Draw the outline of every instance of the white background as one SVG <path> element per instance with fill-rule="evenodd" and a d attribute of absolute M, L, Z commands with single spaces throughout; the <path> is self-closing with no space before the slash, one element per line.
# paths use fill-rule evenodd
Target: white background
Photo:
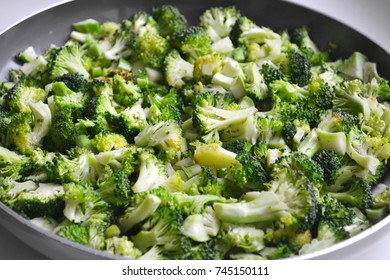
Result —
<path fill-rule="evenodd" d="M 390 38 L 388 29 L 390 26 L 390 0 L 285 0 L 288 2 L 292 2 L 317 10 L 342 22 L 354 28 L 379 45 L 390 54 Z M 5 29 L 28 16 L 43 9 L 64 1 L 58 0 L 1 0 L 1 4 L 0 31 Z M 45 257 L 29 248 L 13 236 L 0 226 L 0 259 L 26 259 L 45 259 Z M 362 253 L 359 259 L 386 260 L 390 260 L 390 236 L 389 236 L 366 252 Z"/>

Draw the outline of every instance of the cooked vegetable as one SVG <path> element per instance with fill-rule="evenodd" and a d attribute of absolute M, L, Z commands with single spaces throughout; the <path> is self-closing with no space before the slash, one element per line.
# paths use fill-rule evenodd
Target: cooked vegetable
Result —
<path fill-rule="evenodd" d="M 163 5 L 147 11 L 138 11 L 121 22 L 99 22 L 91 18 L 75 23 L 67 41 L 60 47 L 52 46 L 42 54 L 30 45 L 16 55 L 21 68 L 11 70 L 10 79 L 0 83 L 0 200 L 21 215 L 35 223 L 46 224 L 46 228 L 59 236 L 92 248 L 135 259 L 280 259 L 313 252 L 333 245 L 359 233 L 385 217 L 390 211 L 390 188 L 381 183 L 387 173 L 390 154 L 390 82 L 379 75 L 370 59 L 357 51 L 346 58 L 335 60 L 326 52 L 319 49 L 310 37 L 310 30 L 304 26 L 291 31 L 278 31 L 259 25 L 232 6 L 212 7 L 201 14 L 198 25 L 191 26 L 175 6 Z"/>

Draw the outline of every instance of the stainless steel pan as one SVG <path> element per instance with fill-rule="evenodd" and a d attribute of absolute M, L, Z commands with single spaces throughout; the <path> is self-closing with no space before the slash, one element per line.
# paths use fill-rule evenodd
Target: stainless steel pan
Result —
<path fill-rule="evenodd" d="M 0 35 L 0 79 L 6 79 L 10 69 L 18 66 L 13 58 L 20 51 L 32 44 L 37 51 L 45 51 L 51 43 L 62 45 L 71 31 L 71 25 L 75 22 L 89 18 L 93 18 L 100 21 L 120 21 L 131 16 L 137 10 L 144 10 L 149 11 L 154 7 L 163 4 L 171 4 L 177 6 L 188 19 L 190 24 L 196 25 L 199 17 L 204 10 L 211 6 L 234 5 L 245 15 L 254 20 L 258 25 L 270 27 L 275 30 L 291 29 L 304 25 L 308 26 L 311 31 L 311 36 L 321 49 L 327 48 L 329 41 L 339 46 L 335 53 L 336 57 L 347 57 L 354 51 L 359 51 L 367 55 L 370 60 L 377 63 L 379 73 L 386 78 L 390 79 L 390 55 L 378 46 L 351 28 L 317 12 L 286 2 L 271 0 L 258 0 L 254 1 L 236 0 L 198 0 L 194 1 L 184 0 L 169 0 L 165 1 L 151 0 L 84 0 L 82 1 L 73 1 L 53 7 L 32 16 L 8 29 Z M 88 248 L 61 238 L 38 228 L 0 202 L 0 223 L 22 241 L 41 253 L 53 259 L 118 259 L 121 257 Z M 390 233 L 390 216 L 362 233 L 330 248 L 300 257 L 304 259 L 342 259 L 353 258 L 361 252 Z"/>

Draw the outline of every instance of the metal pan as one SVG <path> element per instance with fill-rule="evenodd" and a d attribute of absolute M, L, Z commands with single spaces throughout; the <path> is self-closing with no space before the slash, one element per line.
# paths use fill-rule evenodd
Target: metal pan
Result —
<path fill-rule="evenodd" d="M 268 0 L 245 1 L 239 0 L 198 0 L 194 1 L 186 0 L 168 0 L 164 1 L 154 0 L 143 1 L 137 0 L 85 0 L 69 2 L 50 8 L 32 16 L 17 24 L 0 34 L 0 79 L 5 80 L 10 69 L 18 66 L 13 58 L 20 51 L 32 44 L 37 51 L 45 51 L 50 44 L 62 45 L 71 31 L 71 25 L 75 22 L 89 18 L 93 18 L 100 21 L 120 21 L 131 16 L 135 12 L 139 10 L 151 11 L 152 8 L 164 4 L 173 4 L 187 17 L 190 24 L 197 25 L 199 17 L 203 11 L 211 6 L 218 6 L 235 5 L 243 14 L 252 19 L 260 26 L 266 26 L 278 31 L 286 29 L 291 29 L 305 25 L 311 29 L 311 36 L 321 49 L 325 49 L 331 41 L 339 47 L 335 52 L 336 57 L 346 58 L 354 51 L 359 51 L 367 55 L 370 60 L 377 63 L 379 72 L 384 78 L 390 79 L 390 55 L 377 45 L 353 29 L 321 14 L 303 7 L 282 1 Z M 35 226 L 0 202 L 0 223 L 22 241 L 44 255 L 54 259 L 121 259 L 121 257 L 89 248 L 69 241 L 47 232 Z M 332 247 L 313 253 L 298 257 L 298 259 L 352 259 L 390 233 L 390 216 L 362 233 Z"/>

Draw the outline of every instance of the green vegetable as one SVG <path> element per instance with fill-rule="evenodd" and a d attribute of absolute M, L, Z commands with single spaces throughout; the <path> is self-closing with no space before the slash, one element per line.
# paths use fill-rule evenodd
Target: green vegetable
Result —
<path fill-rule="evenodd" d="M 11 69 L 8 80 L 0 81 L 0 200 L 31 222 L 64 238 L 91 248 L 134 259 L 282 259 L 318 251 L 343 241 L 369 228 L 390 213 L 390 188 L 382 183 L 388 172 L 390 153 L 390 87 L 387 79 L 379 75 L 375 63 L 362 53 L 354 52 L 348 57 L 334 59 L 327 50 L 321 50 L 311 38 L 309 28 L 304 26 L 288 31 L 260 26 L 233 6 L 211 7 L 201 13 L 198 22 L 191 22 L 173 5 L 160 5 L 148 11 L 138 11 L 119 22 L 88 19 L 74 23 L 68 39 L 57 47 L 53 45 L 41 54 L 31 45 L 16 54 L 20 68 Z"/>

